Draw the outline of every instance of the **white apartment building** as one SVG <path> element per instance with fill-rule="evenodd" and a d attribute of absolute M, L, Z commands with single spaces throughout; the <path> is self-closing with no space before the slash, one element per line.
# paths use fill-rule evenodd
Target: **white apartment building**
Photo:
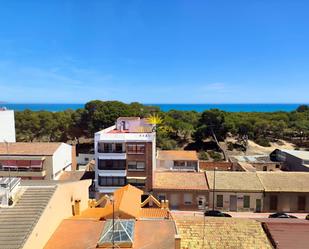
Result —
<path fill-rule="evenodd" d="M 147 121 L 138 117 L 120 117 L 117 120 L 115 125 L 95 133 L 95 142 L 94 146 L 95 150 L 95 159 L 96 163 L 95 178 L 95 185 L 97 193 L 111 193 L 122 186 L 130 184 L 140 188 L 146 191 L 152 190 L 153 175 L 156 165 L 156 136 L 153 130 L 153 125 L 147 123 Z"/>
<path fill-rule="evenodd" d="M 0 142 L 6 142 L 4 141 L 11 142 L 16 142 L 15 131 L 15 126 L 14 111 L 12 110 L 8 110 L 5 108 L 1 108 L 0 106 Z"/>

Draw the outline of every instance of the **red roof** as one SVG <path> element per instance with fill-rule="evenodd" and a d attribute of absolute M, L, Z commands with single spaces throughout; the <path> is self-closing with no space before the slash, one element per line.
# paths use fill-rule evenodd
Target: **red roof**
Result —
<path fill-rule="evenodd" d="M 284 249 L 307 249 L 309 244 L 309 223 L 291 222 L 267 222 L 263 224 L 263 225 L 272 243 L 275 248 Z"/>

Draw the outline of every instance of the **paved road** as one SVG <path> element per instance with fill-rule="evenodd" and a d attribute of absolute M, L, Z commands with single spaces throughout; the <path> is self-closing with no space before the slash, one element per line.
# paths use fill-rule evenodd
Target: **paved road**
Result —
<path fill-rule="evenodd" d="M 244 212 L 225 212 L 236 218 L 251 218 L 255 219 L 268 218 L 268 216 L 272 213 L 262 213 Z M 203 212 L 199 211 L 177 211 L 173 210 L 172 213 L 174 214 L 178 214 L 192 216 L 203 216 Z M 287 213 L 297 217 L 300 219 L 305 219 L 307 213 Z"/>

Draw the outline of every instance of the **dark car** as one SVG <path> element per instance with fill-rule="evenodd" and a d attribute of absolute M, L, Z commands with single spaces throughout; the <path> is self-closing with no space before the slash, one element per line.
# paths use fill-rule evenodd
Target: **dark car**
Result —
<path fill-rule="evenodd" d="M 277 213 L 276 213 L 269 215 L 269 218 L 297 218 L 296 216 L 290 215 L 285 213 L 279 212 Z"/>
<path fill-rule="evenodd" d="M 224 213 L 218 210 L 208 210 L 210 211 L 205 211 L 204 215 L 206 216 L 219 217 L 232 217 L 232 216 L 226 213 Z"/>

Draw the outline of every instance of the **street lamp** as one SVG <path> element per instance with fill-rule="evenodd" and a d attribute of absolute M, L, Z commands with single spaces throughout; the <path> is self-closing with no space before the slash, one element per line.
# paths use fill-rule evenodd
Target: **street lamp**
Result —
<path fill-rule="evenodd" d="M 112 203 L 112 249 L 115 249 L 115 241 L 114 237 L 115 227 L 115 218 L 114 205 L 115 199 L 114 201 L 114 196 L 111 196 L 105 195 L 106 199 Z"/>

